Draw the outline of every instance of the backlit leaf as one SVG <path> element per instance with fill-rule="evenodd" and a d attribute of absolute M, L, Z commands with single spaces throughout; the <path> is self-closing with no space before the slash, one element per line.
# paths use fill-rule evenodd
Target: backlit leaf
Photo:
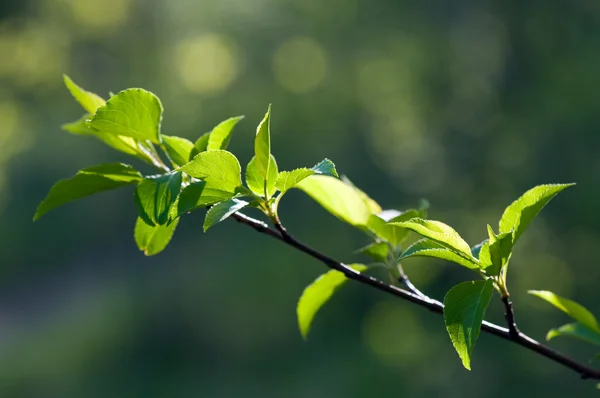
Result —
<path fill-rule="evenodd" d="M 596 318 L 591 312 L 577 302 L 559 296 L 549 291 L 543 291 L 531 290 L 527 292 L 548 302 L 572 318 L 591 330 L 600 333 L 600 327 Z"/>
<path fill-rule="evenodd" d="M 64 82 L 66 86 L 73 96 L 85 110 L 91 114 L 94 114 L 99 107 L 103 106 L 106 102 L 105 100 L 96 94 L 85 90 L 72 81 L 67 75 L 63 75 Z"/>
<path fill-rule="evenodd" d="M 166 150 L 169 157 L 173 162 L 177 166 L 181 166 L 185 164 L 189 161 L 191 153 L 195 145 L 190 141 L 182 137 L 174 136 L 162 135 L 162 139 Z"/>
<path fill-rule="evenodd" d="M 556 337 L 562 336 L 574 338 L 596 345 L 600 345 L 600 332 L 593 331 L 583 325 L 579 323 L 570 323 L 561 326 L 555 329 L 551 329 L 547 334 L 546 338 L 548 341 Z"/>
<path fill-rule="evenodd" d="M 211 227 L 220 222 L 226 219 L 234 213 L 240 210 L 249 204 L 249 202 L 242 200 L 233 198 L 219 203 L 210 208 L 207 213 L 205 219 L 203 228 L 205 232 Z"/>
<path fill-rule="evenodd" d="M 238 122 L 244 118 L 244 116 L 236 116 L 228 119 L 222 122 L 212 129 L 208 137 L 207 150 L 223 150 L 227 149 L 228 144 L 230 140 L 233 129 Z"/>
<path fill-rule="evenodd" d="M 238 159 L 231 153 L 224 150 L 213 150 L 199 153 L 187 164 L 178 169 L 184 172 L 195 178 L 202 179 L 209 181 L 219 182 L 223 183 L 222 189 L 229 191 L 233 191 L 237 187 L 241 185 L 241 169 Z"/>
<path fill-rule="evenodd" d="M 139 211 L 140 217 L 148 224 L 152 226 L 166 224 L 169 220 L 169 213 L 173 205 L 176 201 L 180 192 L 182 181 L 182 176 L 180 172 L 173 172 L 144 178 L 136 188 L 134 198 Z"/>
<path fill-rule="evenodd" d="M 139 249 L 144 252 L 145 255 L 150 256 L 154 255 L 164 250 L 170 241 L 178 224 L 179 219 L 174 220 L 173 222 L 167 225 L 161 225 L 151 226 L 145 223 L 142 218 L 138 217 L 135 225 L 134 236 L 136 243 Z"/>
<path fill-rule="evenodd" d="M 183 189 L 180 195 L 178 203 L 178 215 L 181 215 L 190 211 L 230 199 L 236 194 L 235 191 L 228 191 L 224 189 L 220 189 L 223 185 L 213 181 L 199 181 L 189 185 Z"/>
<path fill-rule="evenodd" d="M 257 158 L 255 156 L 251 159 L 246 168 L 245 177 L 248 188 L 255 194 L 262 197 L 265 197 L 265 191 L 268 198 L 272 197 L 275 193 L 277 189 L 276 186 L 276 181 L 278 177 L 278 167 L 275 159 L 273 155 L 270 155 L 270 159 L 269 174 L 266 179 L 264 175 L 259 172 Z"/>
<path fill-rule="evenodd" d="M 400 258 L 402 260 L 411 257 L 431 257 L 453 262 L 470 269 L 479 269 L 479 265 L 474 261 L 469 260 L 450 249 L 430 239 L 421 239 L 410 246 L 403 252 Z"/>

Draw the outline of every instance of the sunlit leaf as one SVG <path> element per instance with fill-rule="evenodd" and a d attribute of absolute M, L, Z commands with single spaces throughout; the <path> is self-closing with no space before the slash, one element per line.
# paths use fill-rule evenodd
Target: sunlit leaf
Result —
<path fill-rule="evenodd" d="M 95 114 L 88 123 L 89 127 L 95 130 L 107 133 L 130 137 L 143 141 L 148 140 L 155 144 L 161 144 L 160 130 L 163 108 L 161 103 L 157 96 L 150 92 L 139 88 L 123 90 L 108 100 L 105 105 L 97 109 Z"/>
<path fill-rule="evenodd" d="M 177 213 L 179 216 L 183 214 L 199 208 L 207 206 L 230 199 L 236 194 L 235 190 L 229 191 L 225 189 L 221 189 L 224 185 L 214 181 L 201 181 L 190 184 L 181 191 L 178 203 L 178 208 Z M 223 187 L 227 188 L 228 184 Z"/>
<path fill-rule="evenodd" d="M 315 171 L 307 168 L 300 168 L 290 171 L 283 171 L 278 174 L 275 185 L 281 192 L 285 192 L 290 189 L 297 185 L 299 182 L 308 177 L 315 174 Z"/>
<path fill-rule="evenodd" d="M 549 291 L 544 291 L 530 290 L 528 293 L 536 296 L 548 302 L 572 318 L 591 330 L 600 333 L 600 327 L 596 318 L 591 312 L 577 302 L 561 297 Z"/>
<path fill-rule="evenodd" d="M 242 200 L 233 198 L 219 203 L 210 208 L 207 213 L 205 219 L 203 227 L 205 232 L 211 227 L 220 222 L 226 219 L 234 213 L 240 210 L 249 204 L 249 202 Z"/>
<path fill-rule="evenodd" d="M 600 345 L 600 332 L 593 331 L 583 325 L 579 323 L 570 323 L 561 326 L 555 329 L 551 329 L 547 334 L 546 338 L 548 341 L 556 337 L 562 336 L 567 337 L 575 338 L 596 345 Z"/>
<path fill-rule="evenodd" d="M 513 240 L 513 236 L 512 231 L 496 235 L 488 224 L 490 235 L 484 256 L 489 256 L 489 261 L 481 262 L 481 268 L 485 271 L 487 275 L 495 276 L 499 274 L 503 268 L 507 266 L 510 260 L 512 254 Z"/>
<path fill-rule="evenodd" d="M 375 242 L 359 249 L 355 252 L 359 253 L 364 254 L 370 257 L 376 261 L 386 263 L 388 255 L 389 249 L 388 243 L 380 242 Z"/>
<path fill-rule="evenodd" d="M 166 224 L 169 220 L 169 213 L 180 192 L 182 181 L 182 176 L 180 172 L 173 172 L 144 178 L 136 188 L 134 197 L 136 205 L 138 206 L 139 214 L 147 224 L 153 226 L 157 224 L 160 225 Z"/>
<path fill-rule="evenodd" d="M 174 136 L 162 135 L 162 139 L 169 157 L 173 162 L 177 166 L 181 166 L 188 163 L 191 153 L 195 145 L 190 141 L 182 137 Z"/>
<path fill-rule="evenodd" d="M 233 129 L 238 122 L 244 118 L 244 116 L 236 116 L 228 119 L 222 122 L 212 129 L 208 136 L 207 146 L 206 150 L 223 150 L 227 149 L 231 136 Z"/>
<path fill-rule="evenodd" d="M 513 246 L 528 226 L 545 205 L 559 193 L 566 188 L 576 184 L 553 184 L 536 186 L 528 191 L 506 208 L 499 223 L 499 233 L 513 232 Z"/>
<path fill-rule="evenodd" d="M 412 220 L 401 222 L 392 222 L 391 225 L 394 225 L 411 230 L 419 234 L 453 250 L 470 261 L 475 260 L 472 255 L 470 247 L 454 229 L 442 222 L 417 218 L 410 219 Z"/>
<path fill-rule="evenodd" d="M 111 163 L 91 167 L 81 170 L 72 178 L 59 181 L 53 186 L 48 194 L 38 207 L 34 216 L 34 220 L 38 219 L 47 212 L 61 205 L 77 199 L 101 192 L 136 183 L 142 179 L 141 174 L 130 166 L 119 163 Z"/>
<path fill-rule="evenodd" d="M 263 176 L 265 179 L 269 180 L 269 176 L 273 175 L 270 171 L 271 150 L 270 135 L 270 120 L 271 108 L 270 104 L 268 110 L 263 119 L 257 128 L 257 131 L 255 141 L 255 165 L 256 173 Z"/>
<path fill-rule="evenodd" d="M 378 214 L 382 212 L 381 206 L 373 199 L 360 189 L 354 184 L 352 182 L 347 176 L 342 176 L 341 178 L 343 182 L 352 187 L 360 196 L 365 203 L 368 209 L 371 214 Z"/>
<path fill-rule="evenodd" d="M 103 106 L 106 102 L 105 100 L 96 94 L 85 90 L 73 82 L 67 75 L 63 75 L 64 82 L 66 86 L 73 96 L 85 110 L 91 114 L 94 114 L 99 107 Z"/>
<path fill-rule="evenodd" d="M 208 146 L 208 141 L 210 137 L 210 132 L 202 134 L 196 141 L 195 140 L 194 147 L 190 153 L 190 157 L 189 160 L 191 161 L 198 153 L 206 151 Z"/>
<path fill-rule="evenodd" d="M 425 238 L 416 242 L 407 248 L 401 255 L 400 259 L 404 259 L 412 257 L 431 257 L 453 262 L 470 269 L 479 269 L 477 262 L 468 259 L 458 254 L 454 251 L 432 240 Z"/>
<path fill-rule="evenodd" d="M 266 190 L 266 196 L 270 198 L 277 191 L 276 182 L 278 175 L 278 169 L 276 161 L 273 155 L 270 155 L 271 160 L 270 161 L 269 174 L 266 179 L 264 175 L 259 172 L 258 164 L 256 156 L 251 159 L 246 168 L 245 177 L 248 188 L 255 194 L 264 198 Z"/>
<path fill-rule="evenodd" d="M 370 214 L 370 211 L 362 196 L 353 187 L 334 177 L 322 175 L 311 175 L 295 186 L 306 193 L 329 212 L 341 220 L 355 226 L 366 226 Z"/>
<path fill-rule="evenodd" d="M 178 224 L 179 219 L 174 220 L 173 222 L 167 225 L 161 225 L 151 226 L 145 223 L 142 218 L 138 217 L 135 227 L 134 236 L 136 243 L 139 249 L 144 252 L 145 255 L 150 256 L 154 255 L 164 250 L 170 241 Z"/>
<path fill-rule="evenodd" d="M 315 315 L 318 311 L 347 280 L 344 274 L 335 270 L 331 270 L 317 278 L 313 283 L 306 287 L 301 296 L 297 306 L 297 314 L 300 331 L 304 339 L 306 339 Z M 361 264 L 354 264 L 349 266 L 359 272 L 365 271 L 368 267 Z"/>
<path fill-rule="evenodd" d="M 444 319 L 450 338 L 466 369 L 471 370 L 470 366 L 473 348 L 478 338 L 483 318 L 492 296 L 493 290 L 493 281 L 489 279 L 484 281 L 473 281 L 460 283 L 449 290 L 444 299 Z"/>
<path fill-rule="evenodd" d="M 231 191 L 241 185 L 241 167 L 236 157 L 230 152 L 223 150 L 214 150 L 212 151 L 202 152 L 197 155 L 187 164 L 178 169 L 195 178 L 224 183 L 221 189 Z"/>

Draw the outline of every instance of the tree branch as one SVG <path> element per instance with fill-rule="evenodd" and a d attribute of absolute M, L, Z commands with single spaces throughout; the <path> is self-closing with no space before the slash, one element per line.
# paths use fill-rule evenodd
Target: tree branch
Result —
<path fill-rule="evenodd" d="M 330 268 L 341 272 L 348 278 L 408 301 L 438 314 L 443 314 L 443 303 L 423 295 L 419 295 L 393 285 L 387 284 L 375 278 L 357 271 L 346 265 L 331 258 L 299 241 L 290 234 L 277 219 L 273 220 L 276 230 L 272 229 L 264 222 L 246 216 L 238 212 L 233 214 L 233 218 L 257 231 L 268 235 L 307 254 L 323 263 Z M 584 379 L 600 380 L 600 371 L 596 370 L 565 356 L 519 331 L 514 320 L 514 312 L 510 301 L 507 296 L 503 300 L 506 311 L 506 317 L 509 327 L 508 329 L 486 321 L 482 322 L 481 329 L 485 332 L 514 343 L 536 353 L 576 372 Z"/>

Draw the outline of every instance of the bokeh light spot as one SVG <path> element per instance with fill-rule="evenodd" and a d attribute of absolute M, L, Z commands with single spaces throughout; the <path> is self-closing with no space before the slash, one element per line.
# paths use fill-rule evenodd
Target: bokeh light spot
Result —
<path fill-rule="evenodd" d="M 92 30 L 108 32 L 113 30 L 121 26 L 128 20 L 129 12 L 131 4 L 131 0 L 105 0 L 101 1 L 91 0 L 63 0 L 69 4 L 73 18 L 78 24 Z"/>
<path fill-rule="evenodd" d="M 178 44 L 176 48 L 175 65 L 182 83 L 186 89 L 200 94 L 211 95 L 218 94 L 227 89 L 234 81 L 238 73 L 238 58 L 235 44 L 225 37 L 217 34 L 209 34 L 185 39 Z"/>
<path fill-rule="evenodd" d="M 328 65 L 326 53 L 322 46 L 313 39 L 305 37 L 295 37 L 283 43 L 275 52 L 273 58 L 273 66 L 275 77 L 278 83 L 286 89 L 294 93 L 307 93 L 312 91 L 320 85 L 326 76 Z"/>

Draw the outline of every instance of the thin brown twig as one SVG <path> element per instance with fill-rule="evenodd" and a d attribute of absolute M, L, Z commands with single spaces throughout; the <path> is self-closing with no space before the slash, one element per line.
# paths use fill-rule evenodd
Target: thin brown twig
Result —
<path fill-rule="evenodd" d="M 438 314 L 443 314 L 443 303 L 423 295 L 419 295 L 393 285 L 387 284 L 371 276 L 361 273 L 346 265 L 331 258 L 299 241 L 290 234 L 277 219 L 273 220 L 276 229 L 269 227 L 266 223 L 249 217 L 241 213 L 234 213 L 233 218 L 257 231 L 268 235 L 307 254 L 323 263 L 330 268 L 341 272 L 348 278 L 416 304 Z M 508 329 L 486 321 L 482 322 L 481 329 L 485 332 L 514 343 L 553 361 L 578 373 L 582 379 L 600 380 L 600 371 L 573 360 L 519 331 L 514 320 L 514 312 L 510 300 L 506 297 L 505 307 L 507 311 L 507 316 Z"/>

